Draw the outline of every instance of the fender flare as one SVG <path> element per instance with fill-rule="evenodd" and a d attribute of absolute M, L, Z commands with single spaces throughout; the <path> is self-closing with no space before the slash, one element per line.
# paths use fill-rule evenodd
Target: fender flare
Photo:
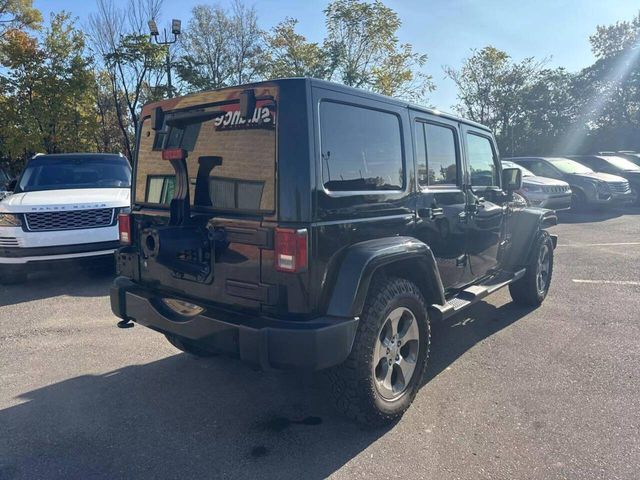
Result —
<path fill-rule="evenodd" d="M 383 267 L 399 262 L 408 260 L 419 269 L 431 291 L 427 302 L 444 304 L 445 300 L 443 287 L 432 251 L 426 244 L 412 237 L 398 236 L 365 241 L 353 245 L 347 248 L 335 278 L 335 283 L 329 299 L 327 314 L 333 316 L 357 318 L 362 312 L 371 280 L 376 271 Z"/>
<path fill-rule="evenodd" d="M 529 207 L 512 212 L 509 221 L 509 230 L 512 232 L 510 246 L 504 264 L 507 269 L 514 269 L 522 267 L 528 264 L 533 247 L 538 237 L 546 228 L 557 224 L 557 215 L 555 211 L 536 207 Z M 554 249 L 557 243 L 557 235 L 551 235 L 554 247 Z"/>

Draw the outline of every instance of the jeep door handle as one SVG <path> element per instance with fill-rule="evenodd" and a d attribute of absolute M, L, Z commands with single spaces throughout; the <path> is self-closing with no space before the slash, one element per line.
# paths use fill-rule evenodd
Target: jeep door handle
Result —
<path fill-rule="evenodd" d="M 444 212 L 443 208 L 419 208 L 418 211 L 418 215 L 422 218 L 428 218 L 432 220 L 434 220 L 438 217 L 444 216 Z"/>

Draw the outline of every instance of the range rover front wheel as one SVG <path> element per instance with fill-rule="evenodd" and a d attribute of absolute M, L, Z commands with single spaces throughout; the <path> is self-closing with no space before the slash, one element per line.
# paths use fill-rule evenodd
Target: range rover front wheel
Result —
<path fill-rule="evenodd" d="M 343 364 L 328 371 L 332 398 L 338 410 L 355 420 L 370 425 L 379 425 L 391 422 L 400 417 L 411 404 L 420 387 L 426 366 L 430 342 L 430 328 L 424 300 L 417 286 L 408 280 L 399 278 L 376 278 L 372 283 L 358 327 L 351 353 Z"/>

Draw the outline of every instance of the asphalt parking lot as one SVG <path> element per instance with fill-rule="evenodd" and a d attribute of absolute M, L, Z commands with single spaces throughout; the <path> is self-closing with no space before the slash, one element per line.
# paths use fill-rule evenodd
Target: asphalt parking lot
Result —
<path fill-rule="evenodd" d="M 371 431 L 337 417 L 326 403 L 317 377 L 254 371 L 228 358 L 197 359 L 176 351 L 158 334 L 138 326 L 127 331 L 116 328 L 106 295 L 113 275 L 107 271 L 68 270 L 35 275 L 27 285 L 0 288 L 0 479 L 68 478 L 337 478 L 514 479 L 637 479 L 640 467 L 640 208 L 623 211 L 562 216 L 564 223 L 552 229 L 560 236 L 551 293 L 541 308 L 531 311 L 512 305 L 507 291 L 499 292 L 467 313 L 434 326 L 431 359 L 424 385 L 410 410 L 396 426 Z"/>

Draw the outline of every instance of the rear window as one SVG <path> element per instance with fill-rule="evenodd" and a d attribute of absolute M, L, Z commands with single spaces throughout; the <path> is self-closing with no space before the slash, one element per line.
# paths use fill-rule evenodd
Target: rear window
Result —
<path fill-rule="evenodd" d="M 172 111 L 165 111 L 165 122 L 162 130 L 153 131 L 149 117 L 144 121 L 141 130 L 135 186 L 135 199 L 137 203 L 166 206 L 171 202 L 175 188 L 175 173 L 170 163 L 162 159 L 162 149 L 181 148 L 187 151 L 187 165 L 190 184 L 190 199 L 193 207 L 229 211 L 270 212 L 275 211 L 276 133 L 276 88 L 256 89 L 256 107 L 252 117 L 246 120 L 240 117 L 238 95 L 241 90 L 208 92 L 171 101 Z M 170 121 L 192 114 L 196 110 L 212 114 L 203 120 Z M 216 158 L 211 172 L 202 172 L 201 160 Z M 207 186 L 208 191 L 196 192 L 197 175 L 207 175 L 206 181 L 198 184 Z"/>
<path fill-rule="evenodd" d="M 322 174 L 324 187 L 330 191 L 358 191 L 397 190 L 405 188 L 401 135 L 399 118 L 394 114 L 361 107 L 325 101 L 320 106 L 321 140 Z"/>

